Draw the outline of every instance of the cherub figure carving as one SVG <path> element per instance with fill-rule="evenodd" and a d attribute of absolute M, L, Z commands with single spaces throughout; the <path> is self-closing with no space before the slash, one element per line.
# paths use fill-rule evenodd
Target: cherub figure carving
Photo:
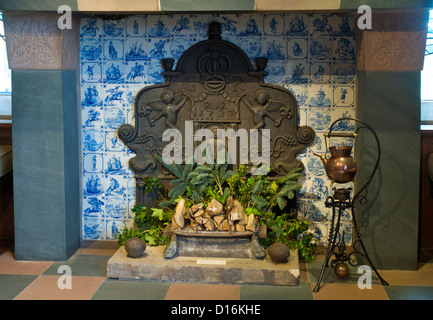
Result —
<path fill-rule="evenodd" d="M 170 128 L 177 129 L 176 125 L 178 112 L 184 105 L 188 98 L 189 97 L 181 93 L 177 94 L 171 90 L 164 90 L 161 95 L 160 100 L 154 102 L 150 102 L 148 105 L 154 110 L 160 111 L 155 118 L 150 120 L 150 124 L 153 126 L 158 119 L 165 117 L 164 124 Z M 146 110 L 146 105 L 141 108 Z"/>
<path fill-rule="evenodd" d="M 273 121 L 275 126 L 279 126 L 284 118 L 290 118 L 290 112 L 291 108 L 283 103 L 269 99 L 269 94 L 264 90 L 259 90 L 254 97 L 254 101 L 250 101 L 246 98 L 242 96 L 242 99 L 253 114 L 254 129 L 259 129 L 265 127 L 265 117 L 269 118 Z M 278 110 L 281 115 L 281 119 L 275 120 L 270 113 Z"/>

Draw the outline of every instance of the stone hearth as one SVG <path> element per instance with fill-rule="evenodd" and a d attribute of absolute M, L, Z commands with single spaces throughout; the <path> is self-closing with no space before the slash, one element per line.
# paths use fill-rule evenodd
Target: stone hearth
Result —
<path fill-rule="evenodd" d="M 298 257 L 297 251 L 292 251 L 287 262 L 278 264 L 271 261 L 269 256 L 262 260 L 243 258 L 219 258 L 189 257 L 183 256 L 168 260 L 163 258 L 163 252 L 166 246 L 148 247 L 142 257 L 138 258 L 131 258 L 127 256 L 124 246 L 121 246 L 118 250 L 108 262 L 107 271 L 108 277 L 117 279 L 169 281 L 211 283 L 257 284 L 268 285 L 299 285 L 300 277 Z"/>

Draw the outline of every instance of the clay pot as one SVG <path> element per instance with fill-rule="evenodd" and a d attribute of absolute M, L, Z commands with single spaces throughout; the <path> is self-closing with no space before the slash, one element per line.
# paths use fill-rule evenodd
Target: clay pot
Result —
<path fill-rule="evenodd" d="M 270 257 L 273 262 L 278 263 L 286 262 L 288 258 L 290 255 L 290 251 L 287 245 L 278 242 L 271 245 L 268 249 L 268 253 Z"/>
<path fill-rule="evenodd" d="M 349 274 L 349 267 L 344 263 L 339 263 L 334 269 L 335 274 L 340 278 L 344 278 L 348 276 Z"/>
<path fill-rule="evenodd" d="M 135 237 L 130 239 L 125 243 L 125 249 L 128 255 L 128 257 L 137 258 L 142 256 L 146 248 L 146 244 L 145 243 L 141 238 Z"/>

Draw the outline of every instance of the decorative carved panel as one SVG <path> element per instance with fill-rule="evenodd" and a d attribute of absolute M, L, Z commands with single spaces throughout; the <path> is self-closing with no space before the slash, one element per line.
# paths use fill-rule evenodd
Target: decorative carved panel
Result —
<path fill-rule="evenodd" d="M 168 142 L 162 140 L 165 129 L 177 129 L 182 133 L 183 151 L 179 150 L 185 156 L 185 143 L 191 143 L 194 133 L 201 129 L 209 129 L 215 133 L 220 129 L 232 129 L 236 132 L 243 130 L 257 129 L 262 133 L 268 129 L 270 134 L 270 150 L 252 150 L 250 137 L 250 145 L 237 143 L 238 151 L 256 152 L 269 151 L 271 167 L 275 169 L 278 176 L 282 176 L 295 167 L 303 166 L 301 162 L 295 158 L 296 154 L 304 150 L 307 144 L 313 141 L 316 133 L 310 126 L 297 126 L 298 116 L 297 103 L 293 94 L 283 87 L 263 83 L 267 58 L 258 58 L 254 69 L 246 54 L 236 45 L 221 39 L 220 25 L 212 22 L 209 27 L 209 39 L 198 43 L 187 49 L 179 59 L 173 71 L 173 59 L 163 59 L 165 83 L 146 87 L 139 91 L 134 100 L 135 120 L 135 127 L 129 124 L 122 125 L 118 131 L 118 137 L 137 155 L 130 160 L 129 165 L 135 175 L 137 183 L 137 203 L 142 203 L 143 197 L 142 190 L 143 186 L 142 177 L 156 175 L 163 179 L 171 178 L 169 174 L 154 157 L 155 153 L 161 155 Z M 194 150 L 200 142 L 194 140 Z"/>
<path fill-rule="evenodd" d="M 78 68 L 79 40 L 79 18 L 72 18 L 72 29 L 58 29 L 58 20 L 61 15 L 55 14 L 26 14 L 4 13 L 4 24 L 9 65 L 12 70 L 51 70 L 74 69 Z"/>
<path fill-rule="evenodd" d="M 372 18 L 372 29 L 361 30 L 357 27 L 357 53 L 358 70 L 373 71 L 416 71 L 422 70 L 424 58 L 427 29 L 428 11 L 426 10 L 421 12 L 393 12 L 373 13 Z"/>

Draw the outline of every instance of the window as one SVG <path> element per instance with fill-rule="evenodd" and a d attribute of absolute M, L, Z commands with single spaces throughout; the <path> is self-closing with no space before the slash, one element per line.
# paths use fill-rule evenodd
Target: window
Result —
<path fill-rule="evenodd" d="M 423 69 L 421 73 L 421 129 L 433 130 L 433 10 L 432 10 L 429 17 L 427 38 L 424 65 Z"/>
<path fill-rule="evenodd" d="M 5 38 L 4 37 L 3 18 L 0 12 L 0 123 L 6 123 L 11 122 L 12 118 L 11 97 L 11 72 L 8 66 Z"/>

